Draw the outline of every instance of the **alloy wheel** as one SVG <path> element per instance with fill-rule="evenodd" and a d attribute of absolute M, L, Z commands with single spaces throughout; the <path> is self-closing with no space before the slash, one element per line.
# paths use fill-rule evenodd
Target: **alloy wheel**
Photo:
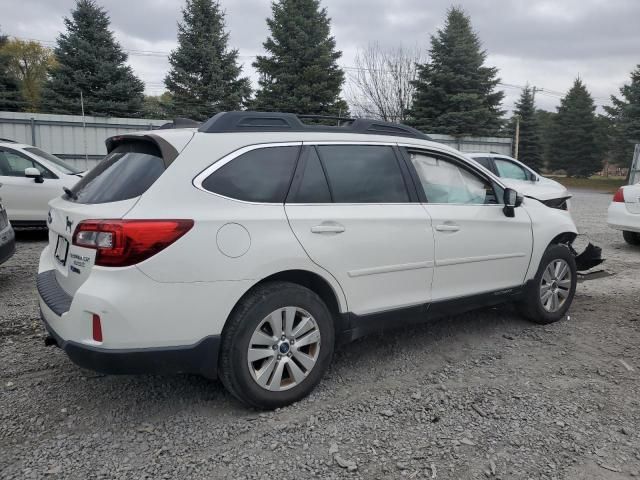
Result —
<path fill-rule="evenodd" d="M 260 322 L 252 335 L 248 349 L 248 366 L 252 377 L 259 386 L 270 391 L 284 391 L 299 385 L 308 375 L 315 366 L 320 352 L 321 336 L 316 320 L 306 311 L 298 307 L 288 306 L 276 310 L 267 316 Z"/>

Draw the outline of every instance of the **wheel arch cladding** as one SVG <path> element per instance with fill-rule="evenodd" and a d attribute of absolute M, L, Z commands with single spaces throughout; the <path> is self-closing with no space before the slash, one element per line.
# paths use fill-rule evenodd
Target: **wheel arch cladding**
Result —
<path fill-rule="evenodd" d="M 286 270 L 271 275 L 264 278 L 259 281 L 248 290 L 238 302 L 256 288 L 267 283 L 278 281 L 287 282 L 303 286 L 317 294 L 326 305 L 333 319 L 336 335 L 346 329 L 341 311 L 339 298 L 337 293 L 328 281 L 318 274 L 307 270 Z"/>

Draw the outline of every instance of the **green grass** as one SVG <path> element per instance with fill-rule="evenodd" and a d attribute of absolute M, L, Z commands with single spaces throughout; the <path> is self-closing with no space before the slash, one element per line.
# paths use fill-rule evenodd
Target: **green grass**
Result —
<path fill-rule="evenodd" d="M 561 176 L 549 176 L 547 177 L 559 182 L 569 189 L 576 188 L 594 190 L 613 193 L 621 186 L 626 184 L 626 180 L 625 177 L 607 177 L 593 176 L 589 178 L 572 178 Z"/>

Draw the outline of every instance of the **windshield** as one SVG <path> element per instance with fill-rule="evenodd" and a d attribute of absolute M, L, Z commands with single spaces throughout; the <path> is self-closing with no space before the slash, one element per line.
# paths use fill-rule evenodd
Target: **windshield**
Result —
<path fill-rule="evenodd" d="M 82 171 L 68 164 L 61 159 L 51 154 L 41 150 L 35 147 L 28 147 L 23 149 L 36 156 L 46 160 L 52 163 L 57 166 L 59 170 L 66 174 L 75 174 L 80 173 Z"/>

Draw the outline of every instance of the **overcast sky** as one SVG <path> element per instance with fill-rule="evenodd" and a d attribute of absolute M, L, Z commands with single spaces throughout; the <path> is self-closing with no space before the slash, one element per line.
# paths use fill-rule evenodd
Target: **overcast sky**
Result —
<path fill-rule="evenodd" d="M 606 104 L 610 94 L 616 94 L 640 60 L 640 0 L 321 0 L 332 19 L 332 31 L 343 54 L 341 65 L 350 67 L 358 49 L 373 41 L 391 47 L 400 44 L 428 49 L 430 35 L 442 26 L 447 9 L 451 4 L 460 5 L 470 14 L 473 25 L 488 52 L 488 64 L 499 68 L 502 82 L 511 85 L 532 84 L 547 90 L 536 97 L 539 107 L 554 111 L 560 95 L 569 88 L 576 76 L 581 75 L 598 105 Z M 176 47 L 176 22 L 181 19 L 180 10 L 184 0 L 98 0 L 110 14 L 113 29 L 120 44 L 130 52 L 129 63 L 146 84 L 149 95 L 163 92 L 163 79 L 168 67 L 166 53 Z M 51 46 L 63 27 L 63 17 L 69 15 L 75 0 L 0 0 L 0 27 L 4 33 L 22 38 L 40 40 Z M 270 13 L 270 0 L 219 0 L 226 12 L 231 46 L 239 50 L 245 73 L 255 81 L 256 76 L 251 65 L 254 56 L 262 52 L 262 44 L 268 33 L 265 20 Z M 520 92 L 514 87 L 502 86 L 506 94 L 505 108 L 511 109 Z"/>

